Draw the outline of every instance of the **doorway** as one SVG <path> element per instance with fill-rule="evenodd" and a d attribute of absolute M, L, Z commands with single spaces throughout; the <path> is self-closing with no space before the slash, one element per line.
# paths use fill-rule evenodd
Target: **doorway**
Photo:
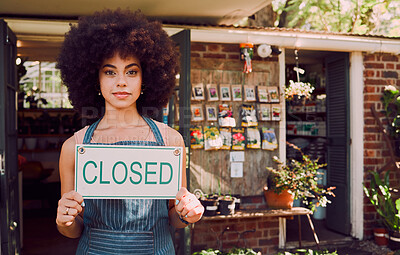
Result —
<path fill-rule="evenodd" d="M 338 53 L 323 51 L 297 50 L 286 50 L 286 82 L 293 81 L 298 81 L 311 84 L 314 88 L 311 99 L 296 105 L 291 102 L 287 102 L 287 141 L 300 147 L 304 153 L 315 159 L 319 158 L 319 163 L 328 164 L 321 170 L 324 174 L 319 184 L 327 187 L 336 186 L 335 197 L 328 198 L 332 201 L 326 208 L 319 207 L 314 214 L 314 223 L 321 242 L 336 239 L 340 240 L 350 238 L 350 192 L 349 188 L 350 164 L 350 131 L 349 110 L 350 106 L 349 97 L 349 61 L 348 53 Z M 288 241 L 296 241 L 298 231 L 297 227 L 299 219 L 295 219 L 293 224 L 288 224 Z M 312 233 L 306 227 L 308 223 L 304 221 L 302 231 L 305 240 L 313 241 Z M 291 148 L 287 148 L 287 158 L 297 158 L 300 156 Z"/>

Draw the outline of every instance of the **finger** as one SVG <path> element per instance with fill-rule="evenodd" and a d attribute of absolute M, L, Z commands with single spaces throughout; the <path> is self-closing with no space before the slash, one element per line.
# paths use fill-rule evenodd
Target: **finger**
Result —
<path fill-rule="evenodd" d="M 180 201 L 183 197 L 187 195 L 189 192 L 185 187 L 181 187 L 177 194 L 176 195 L 176 199 Z"/>
<path fill-rule="evenodd" d="M 56 218 L 56 223 L 61 226 L 65 225 L 66 226 L 70 226 L 73 222 L 75 219 L 75 217 L 70 215 L 58 215 L 57 220 Z"/>
<path fill-rule="evenodd" d="M 199 202 L 197 201 L 191 201 L 190 203 L 186 204 L 181 212 L 181 217 L 185 217 L 188 213 L 188 212 L 192 210 L 197 206 L 199 205 Z"/>
<path fill-rule="evenodd" d="M 83 200 L 83 198 L 80 194 L 75 191 L 71 191 L 66 193 L 62 196 L 67 199 L 74 200 L 79 204 L 82 204 Z"/>
<path fill-rule="evenodd" d="M 70 208 L 73 208 L 79 211 L 80 213 L 82 210 L 82 206 L 75 201 L 73 200 L 65 200 L 65 203 L 64 201 L 63 206 Z"/>
<path fill-rule="evenodd" d="M 204 212 L 204 207 L 201 205 L 198 206 L 189 211 L 187 214 L 188 217 L 186 218 L 191 218 L 197 216 L 201 216 Z"/>
<path fill-rule="evenodd" d="M 74 208 L 70 208 L 68 211 L 67 215 L 70 215 L 76 217 L 79 213 L 79 211 L 78 210 Z"/>
<path fill-rule="evenodd" d="M 183 208 L 192 201 L 198 200 L 194 194 L 188 192 L 186 195 L 187 196 L 182 197 L 177 205 L 175 206 L 177 211 L 180 212 L 182 212 Z"/>

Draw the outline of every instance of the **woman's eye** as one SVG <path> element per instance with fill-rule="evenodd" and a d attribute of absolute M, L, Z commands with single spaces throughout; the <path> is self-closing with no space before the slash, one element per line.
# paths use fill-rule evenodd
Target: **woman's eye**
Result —
<path fill-rule="evenodd" d="M 113 75 L 116 73 L 114 71 L 110 70 L 106 70 L 105 73 L 107 75 Z"/>
<path fill-rule="evenodd" d="M 136 75 L 138 72 L 134 70 L 130 70 L 126 72 L 128 73 L 126 74 L 131 75 Z"/>

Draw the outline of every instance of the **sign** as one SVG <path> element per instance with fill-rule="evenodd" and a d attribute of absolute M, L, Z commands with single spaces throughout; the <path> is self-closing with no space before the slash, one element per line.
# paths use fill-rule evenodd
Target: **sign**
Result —
<path fill-rule="evenodd" d="M 106 198 L 111 199 L 130 198 L 143 199 L 147 198 L 156 199 L 174 199 L 181 186 L 183 157 L 183 148 L 179 147 L 151 146 L 100 145 L 76 144 L 75 171 L 75 190 L 85 198 Z"/>

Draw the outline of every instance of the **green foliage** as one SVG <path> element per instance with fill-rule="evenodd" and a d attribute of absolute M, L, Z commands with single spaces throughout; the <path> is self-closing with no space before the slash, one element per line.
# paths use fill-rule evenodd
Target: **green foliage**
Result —
<path fill-rule="evenodd" d="M 219 250 L 210 248 L 209 249 L 198 252 L 193 253 L 193 255 L 258 255 L 262 254 L 258 252 L 258 253 L 253 250 L 249 248 L 233 248 L 227 252 L 223 252 Z"/>
<path fill-rule="evenodd" d="M 273 0 L 273 6 L 278 15 L 278 21 L 281 17 L 286 19 L 285 26 L 299 28 L 323 31 L 338 32 L 349 32 L 361 34 L 367 34 L 369 33 L 390 36 L 400 36 L 400 2 L 396 0 L 338 0 L 334 1 L 328 0 Z M 288 15 L 281 15 L 284 11 Z"/>
<path fill-rule="evenodd" d="M 391 230 L 400 230 L 400 198 L 394 202 L 392 198 L 392 190 L 390 187 L 389 179 L 389 175 L 390 171 L 387 171 L 382 181 L 378 172 L 371 172 L 371 181 L 369 189 L 364 184 L 364 192 L 374 206 L 378 214 L 382 217 L 384 225 Z"/>
<path fill-rule="evenodd" d="M 330 252 L 327 250 L 320 251 L 308 249 L 298 249 L 294 252 L 296 253 L 287 252 L 289 251 L 281 252 L 277 253 L 277 255 L 338 255 L 337 251 L 331 252 Z"/>
<path fill-rule="evenodd" d="M 326 188 L 318 184 L 318 180 L 322 178 L 322 173 L 317 171 L 327 164 L 319 164 L 318 159 L 316 160 L 311 159 L 310 156 L 304 154 L 301 149 L 290 143 L 287 144 L 300 152 L 302 156 L 302 160 L 298 161 L 294 159 L 290 160 L 285 166 L 276 156 L 272 159 L 278 164 L 278 168 L 267 167 L 268 172 L 269 170 L 268 183 L 267 181 L 268 188 L 273 190 L 278 194 L 285 190 L 287 190 L 294 195 L 294 198 L 302 200 L 313 211 L 319 206 L 325 207 L 330 202 L 327 198 L 328 194 L 334 196 L 333 190 L 335 187 Z M 317 203 L 309 202 L 310 198 L 316 199 Z"/>
<path fill-rule="evenodd" d="M 383 106 L 384 112 L 389 124 L 389 135 L 393 138 L 398 138 L 400 134 L 400 97 L 399 90 L 393 86 L 391 85 L 387 85 L 389 86 L 385 86 L 381 100 Z"/>

